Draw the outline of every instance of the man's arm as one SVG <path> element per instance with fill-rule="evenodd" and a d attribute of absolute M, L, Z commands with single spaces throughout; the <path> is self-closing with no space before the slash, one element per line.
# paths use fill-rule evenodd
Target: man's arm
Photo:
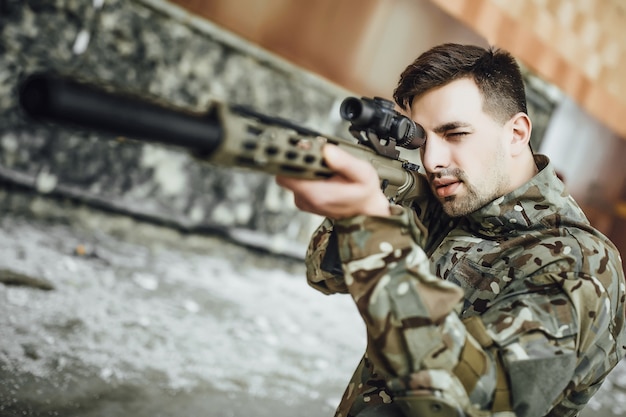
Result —
<path fill-rule="evenodd" d="M 294 203 L 299 209 L 326 217 L 322 223 L 316 230 L 310 240 L 306 256 L 307 277 L 310 285 L 324 293 L 328 294 L 347 291 L 337 251 L 337 236 L 334 232 L 334 220 L 359 215 L 386 216 L 391 214 L 389 201 L 380 188 L 380 180 L 369 162 L 355 158 L 336 146 L 326 145 L 323 149 L 325 164 L 336 173 L 333 177 L 318 181 L 301 180 L 291 177 L 277 176 L 277 184 L 294 192 Z M 420 185 L 421 189 L 428 189 L 425 183 Z"/>
<path fill-rule="evenodd" d="M 366 325 L 368 338 L 368 356 L 377 372 L 386 380 L 395 402 L 409 410 L 407 416 L 419 415 L 422 405 L 439 401 L 442 408 L 457 409 L 468 416 L 496 415 L 501 412 L 514 412 L 517 417 L 545 416 L 556 405 L 567 410 L 582 408 L 601 381 L 623 355 L 624 288 L 615 257 L 607 258 L 601 242 L 597 242 L 597 259 L 588 256 L 586 261 L 598 266 L 589 268 L 595 275 L 572 270 L 572 258 L 559 257 L 532 275 L 513 281 L 483 314 L 462 320 L 457 307 L 464 294 L 459 287 L 432 274 L 429 261 L 420 245 L 421 229 L 409 209 L 392 208 L 392 215 L 386 218 L 362 216 L 337 221 L 335 226 L 339 236 L 339 246 L 347 286 Z"/>

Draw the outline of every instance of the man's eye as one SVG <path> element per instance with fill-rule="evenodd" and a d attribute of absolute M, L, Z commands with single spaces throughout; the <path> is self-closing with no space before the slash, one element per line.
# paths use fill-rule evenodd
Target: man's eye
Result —
<path fill-rule="evenodd" d="M 459 138 L 468 134 L 468 132 L 449 132 L 447 135 L 448 137 Z"/>

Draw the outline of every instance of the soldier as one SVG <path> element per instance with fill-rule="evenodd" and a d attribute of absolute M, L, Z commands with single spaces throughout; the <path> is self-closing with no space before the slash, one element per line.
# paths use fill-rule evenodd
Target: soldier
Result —
<path fill-rule="evenodd" d="M 325 161 L 336 174 L 328 180 L 314 181 L 277 177 L 278 184 L 292 191 L 298 208 L 327 217 L 311 239 L 306 261 L 308 283 L 325 293 L 350 293 L 366 325 L 368 346 L 337 410 L 336 417 L 401 415 L 410 416 L 576 416 L 625 353 L 625 288 L 620 256 L 613 244 L 590 225 L 583 212 L 567 192 L 546 156 L 534 155 L 529 145 L 531 129 L 522 78 L 516 60 L 505 50 L 446 43 L 425 52 L 404 70 L 394 93 L 395 103 L 426 131 L 426 140 L 420 151 L 424 171 L 424 191 L 410 208 L 390 203 L 381 191 L 375 169 L 331 144 L 324 147 Z M 321 267 L 329 241 L 337 239 L 341 273 Z"/>

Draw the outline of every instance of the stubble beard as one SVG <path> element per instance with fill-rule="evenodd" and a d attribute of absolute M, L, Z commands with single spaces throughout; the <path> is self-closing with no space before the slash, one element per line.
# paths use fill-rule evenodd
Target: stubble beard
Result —
<path fill-rule="evenodd" d="M 441 202 L 444 212 L 451 217 L 459 217 L 467 215 L 479 209 L 489 202 L 495 199 L 492 193 L 482 193 L 475 187 L 465 181 L 462 181 L 465 191 L 464 195 L 454 195 L 444 198 Z"/>
<path fill-rule="evenodd" d="M 498 159 L 501 163 L 495 164 L 487 175 L 477 183 L 471 183 L 465 172 L 457 168 L 440 172 L 435 176 L 452 176 L 462 183 L 463 189 L 460 194 L 451 195 L 440 200 L 443 209 L 446 214 L 451 217 L 459 217 L 464 216 L 476 211 L 496 199 L 505 194 L 508 186 L 508 179 L 505 174 L 503 159 Z"/>

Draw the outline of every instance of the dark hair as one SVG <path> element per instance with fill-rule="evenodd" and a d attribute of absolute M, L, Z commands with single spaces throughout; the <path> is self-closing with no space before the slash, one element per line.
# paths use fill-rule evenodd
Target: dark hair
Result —
<path fill-rule="evenodd" d="M 397 87 L 394 92 L 394 98 L 397 104 L 405 110 L 410 107 L 414 98 L 418 97 L 431 90 L 445 85 L 455 80 L 466 78 L 473 79 L 484 97 L 484 111 L 503 123 L 519 112 L 527 113 L 526 98 L 523 80 L 518 63 L 510 53 L 493 47 L 486 49 L 478 46 L 447 43 L 435 47 L 423 53 L 411 64 L 402 73 Z"/>

